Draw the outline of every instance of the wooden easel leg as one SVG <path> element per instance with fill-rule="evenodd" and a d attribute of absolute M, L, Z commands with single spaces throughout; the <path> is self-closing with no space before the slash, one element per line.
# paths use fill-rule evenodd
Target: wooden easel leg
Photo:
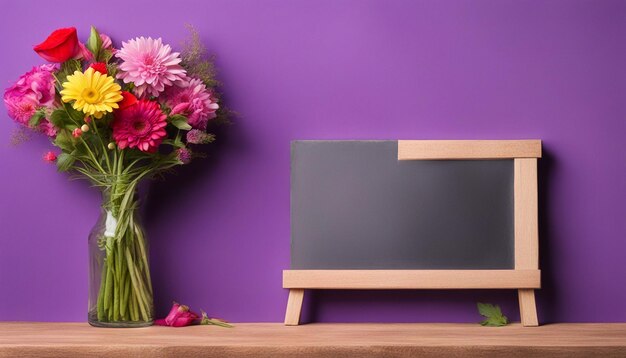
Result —
<path fill-rule="evenodd" d="M 538 326 L 538 322 L 536 306 L 535 299 L 535 294 L 533 289 L 518 289 L 518 295 L 520 308 L 520 312 L 521 322 L 523 326 Z"/>
<path fill-rule="evenodd" d="M 304 294 L 304 289 L 290 289 L 286 312 L 285 321 L 285 325 L 292 326 L 299 325 L 301 311 Z"/>

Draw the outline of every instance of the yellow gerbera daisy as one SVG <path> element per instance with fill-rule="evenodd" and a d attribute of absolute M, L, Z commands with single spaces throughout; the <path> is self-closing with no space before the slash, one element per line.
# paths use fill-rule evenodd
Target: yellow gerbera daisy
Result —
<path fill-rule="evenodd" d="M 117 103 L 123 99 L 120 85 L 114 82 L 113 78 L 96 71 L 92 68 L 88 68 L 85 72 L 75 71 L 73 75 L 67 76 L 67 81 L 62 84 L 63 88 L 60 92 L 62 101 L 67 103 L 73 101 L 73 108 L 83 112 L 96 118 L 101 118 L 105 112 L 111 112 L 119 107 Z"/>

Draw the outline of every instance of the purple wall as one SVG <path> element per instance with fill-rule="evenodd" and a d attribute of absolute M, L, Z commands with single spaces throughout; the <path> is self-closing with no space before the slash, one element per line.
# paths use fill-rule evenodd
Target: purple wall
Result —
<path fill-rule="evenodd" d="M 543 138 L 545 157 L 540 161 L 541 261 L 544 289 L 538 293 L 538 309 L 542 321 L 626 321 L 625 129 L 626 113 L 626 1 L 360 1 L 280 1 L 147 1 L 111 0 L 94 5 L 86 1 L 40 1 L 4 1 L 0 14 L 1 82 L 3 87 L 41 61 L 31 48 L 55 28 L 76 25 L 83 40 L 92 23 L 117 42 L 139 35 L 160 36 L 176 46 L 185 35 L 184 22 L 194 23 L 217 60 L 227 102 L 241 115 L 212 148 L 214 157 L 181 169 L 180 174 L 151 186 L 145 220 L 152 244 L 152 260 L 157 310 L 162 315 L 174 299 L 233 321 L 282 321 L 287 295 L 281 287 L 281 270 L 289 267 L 289 142 L 294 139 L 493 139 Z M 0 320 L 85 321 L 87 306 L 87 234 L 98 216 L 99 195 L 81 182 L 71 182 L 40 160 L 49 143 L 39 136 L 16 148 L 9 145 L 13 124 L 2 109 L 0 123 Z M 511 318 L 518 319 L 516 294 L 512 291 L 362 292 L 314 292 L 308 299 L 305 316 L 322 321 L 431 321 L 470 322 L 478 320 L 474 305 L 477 300 L 500 303 Z"/>

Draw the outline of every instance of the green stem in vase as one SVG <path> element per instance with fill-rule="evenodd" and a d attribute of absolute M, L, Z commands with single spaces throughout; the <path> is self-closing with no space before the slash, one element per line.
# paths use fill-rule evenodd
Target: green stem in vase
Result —
<path fill-rule="evenodd" d="M 130 291 L 129 298 L 128 302 L 130 303 L 130 319 L 133 321 L 139 321 L 139 311 L 137 308 L 137 302 L 135 296 L 135 295 L 132 290 L 128 290 Z"/>
<path fill-rule="evenodd" d="M 106 259 L 105 257 L 106 265 L 105 263 L 106 278 L 104 282 L 104 309 L 109 310 L 111 303 L 111 294 L 113 286 L 112 274 L 111 273 L 112 259 L 113 259 L 112 255 L 107 255 Z"/>
<path fill-rule="evenodd" d="M 130 312 L 129 306 L 130 284 L 130 283 L 127 272 L 125 272 L 124 275 L 123 285 L 122 287 L 124 288 L 122 298 L 122 303 L 120 308 L 121 314 L 123 318 L 127 318 L 127 316 Z"/>
<path fill-rule="evenodd" d="M 129 271 L 131 278 L 132 286 L 137 298 L 137 300 L 142 317 L 147 318 L 148 316 L 146 309 L 146 307 L 150 305 L 144 293 L 145 292 L 141 282 L 141 280 L 135 268 L 130 252 L 127 247 L 126 252 L 126 258 L 128 262 Z"/>
<path fill-rule="evenodd" d="M 104 296 L 106 291 L 101 288 L 98 293 L 97 304 L 97 314 L 98 320 L 102 321 L 105 320 Z M 106 280 L 106 276 L 107 272 L 106 261 L 103 265 L 102 273 L 101 278 L 101 282 L 105 282 Z"/>
<path fill-rule="evenodd" d="M 150 294 L 152 294 L 152 288 L 150 272 L 148 268 L 149 267 L 148 263 L 144 236 L 141 228 L 132 221 L 131 220 L 131 224 L 134 228 L 135 233 L 137 240 L 134 242 L 137 244 L 144 269 L 143 271 L 145 274 L 145 280 L 147 283 Z"/>
<path fill-rule="evenodd" d="M 148 258 L 144 234 L 140 226 L 135 220 L 135 213 L 138 207 L 136 199 L 136 187 L 139 180 L 148 173 L 144 171 L 129 181 L 127 176 L 114 175 L 112 182 L 105 190 L 103 207 L 106 212 L 104 239 L 105 243 L 102 248 L 105 256 L 102 277 L 98 294 L 97 311 L 98 320 L 105 322 L 142 321 L 148 322 L 152 321 L 152 285 L 150 279 Z M 123 155 L 115 155 L 114 171 L 119 171 L 123 164 Z"/>

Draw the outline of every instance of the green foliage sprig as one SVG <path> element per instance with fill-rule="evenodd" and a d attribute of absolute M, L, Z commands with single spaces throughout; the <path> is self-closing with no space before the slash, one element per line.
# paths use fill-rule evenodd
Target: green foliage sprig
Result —
<path fill-rule="evenodd" d="M 508 324 L 508 318 L 502 314 L 501 310 L 499 306 L 485 303 L 477 303 L 477 307 L 480 315 L 487 318 L 479 323 L 483 326 L 504 326 Z"/>
<path fill-rule="evenodd" d="M 220 85 L 219 81 L 215 80 L 216 72 L 213 60 L 207 53 L 206 47 L 205 47 L 200 38 L 198 31 L 191 24 L 185 24 L 186 27 L 190 33 L 189 38 L 182 43 L 181 60 L 182 58 L 181 65 L 186 68 L 188 75 L 201 79 L 207 87 L 215 87 Z"/>

